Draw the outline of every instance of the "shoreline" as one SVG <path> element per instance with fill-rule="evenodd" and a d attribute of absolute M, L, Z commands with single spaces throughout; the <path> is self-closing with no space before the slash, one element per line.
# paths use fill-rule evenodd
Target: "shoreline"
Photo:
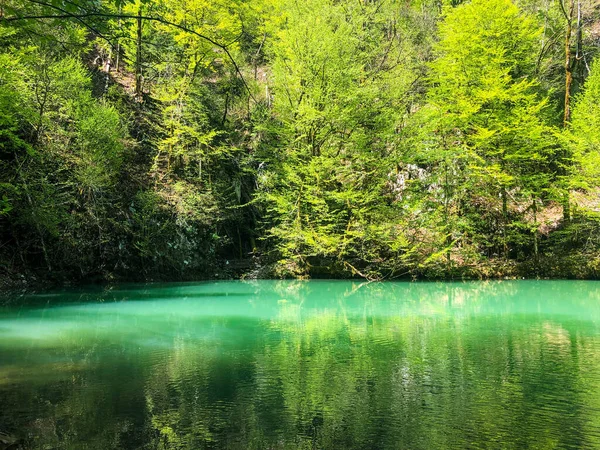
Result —
<path fill-rule="evenodd" d="M 250 264 L 251 270 L 227 270 L 227 260 L 222 261 L 214 276 L 208 276 L 185 274 L 179 277 L 165 276 L 153 276 L 139 277 L 123 275 L 84 277 L 77 279 L 64 277 L 50 277 L 47 273 L 30 271 L 19 273 L 5 273 L 0 275 L 0 296 L 15 295 L 25 295 L 46 290 L 83 287 L 88 286 L 106 286 L 128 284 L 163 283 L 195 283 L 212 281 L 259 280 L 359 280 L 367 282 L 389 282 L 393 281 L 420 282 L 504 281 L 525 280 L 581 280 L 594 281 L 600 279 L 600 273 L 597 262 L 592 255 L 573 254 L 561 258 L 545 257 L 534 267 L 532 262 L 516 262 L 512 260 L 488 260 L 476 266 L 471 265 L 455 266 L 445 272 L 437 268 L 434 272 L 430 269 L 409 271 L 401 276 L 383 277 L 376 279 L 367 279 L 356 274 L 342 273 L 333 270 L 329 272 L 320 267 L 317 272 L 302 276 L 274 276 L 274 263 L 263 267 Z M 247 259 L 245 263 L 252 263 L 253 259 Z"/>

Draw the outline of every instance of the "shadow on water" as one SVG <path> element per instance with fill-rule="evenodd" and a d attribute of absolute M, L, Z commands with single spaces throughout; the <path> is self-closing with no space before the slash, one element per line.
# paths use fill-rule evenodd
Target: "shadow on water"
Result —
<path fill-rule="evenodd" d="M 349 449 L 516 448 L 600 448 L 600 301 L 600 291 L 593 282 L 374 283 L 313 281 L 308 282 L 263 281 L 116 287 L 107 292 L 52 293 L 52 302 L 31 303 L 27 308 L 5 308 L 0 315 L 0 431 L 20 441 L 23 448 L 242 449 L 345 448 Z"/>

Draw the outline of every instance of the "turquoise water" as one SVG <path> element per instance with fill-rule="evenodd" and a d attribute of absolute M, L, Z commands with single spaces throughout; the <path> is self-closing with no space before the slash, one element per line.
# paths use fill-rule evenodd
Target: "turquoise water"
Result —
<path fill-rule="evenodd" d="M 343 281 L 258 281 L 155 285 L 133 285 L 114 288 L 55 292 L 15 299 L 0 309 L 0 432 L 26 449 L 425 449 L 600 448 L 600 285 L 594 282 L 542 281 L 447 283 L 367 283 Z"/>

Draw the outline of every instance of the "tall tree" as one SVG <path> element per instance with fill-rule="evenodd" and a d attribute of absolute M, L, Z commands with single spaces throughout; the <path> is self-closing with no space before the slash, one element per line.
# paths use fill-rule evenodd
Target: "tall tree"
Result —
<path fill-rule="evenodd" d="M 466 238 L 467 229 L 452 229 L 454 221 L 448 216 L 451 210 L 456 217 L 475 216 L 483 218 L 482 207 L 494 216 L 493 210 L 501 213 L 495 220 L 499 224 L 500 240 L 491 237 L 490 245 L 508 256 L 512 245 L 520 240 L 520 223 L 526 203 L 534 213 L 551 179 L 550 164 L 553 158 L 552 142 L 547 139 L 551 131 L 544 121 L 545 100 L 538 97 L 536 83 L 532 76 L 536 59 L 536 43 L 541 30 L 509 0 L 474 0 L 449 11 L 440 27 L 440 41 L 436 48 L 437 58 L 432 64 L 430 103 L 428 107 L 433 111 L 432 125 L 437 138 L 427 157 L 437 175 L 444 206 L 443 220 L 447 229 L 447 245 Z M 534 246 L 538 236 L 534 231 Z"/>
<path fill-rule="evenodd" d="M 282 272 L 302 274 L 324 270 L 332 270 L 350 274 L 362 272 L 358 266 L 377 259 L 371 240 L 379 231 L 387 174 L 392 170 L 391 149 L 395 127 L 406 106 L 405 97 L 409 87 L 420 75 L 413 71 L 415 56 L 401 17 L 396 16 L 380 2 L 339 3 L 329 0 L 312 0 L 303 3 L 285 2 L 286 24 L 270 47 L 273 60 L 273 110 L 275 127 L 282 147 L 267 157 L 269 174 L 259 178 L 261 185 L 260 197 L 264 200 L 272 226 L 267 231 L 282 259 Z"/>

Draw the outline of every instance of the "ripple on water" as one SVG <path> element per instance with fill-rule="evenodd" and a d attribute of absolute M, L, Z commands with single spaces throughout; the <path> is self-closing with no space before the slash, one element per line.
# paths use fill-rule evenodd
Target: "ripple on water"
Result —
<path fill-rule="evenodd" d="M 269 282 L 145 286 L 44 296 L 26 308 L 0 310 L 0 431 L 6 430 L 27 440 L 31 448 L 52 448 L 60 441 L 71 448 L 263 448 L 426 449 L 449 448 L 600 448 L 600 300 L 596 283 L 573 282 L 441 283 Z"/>

